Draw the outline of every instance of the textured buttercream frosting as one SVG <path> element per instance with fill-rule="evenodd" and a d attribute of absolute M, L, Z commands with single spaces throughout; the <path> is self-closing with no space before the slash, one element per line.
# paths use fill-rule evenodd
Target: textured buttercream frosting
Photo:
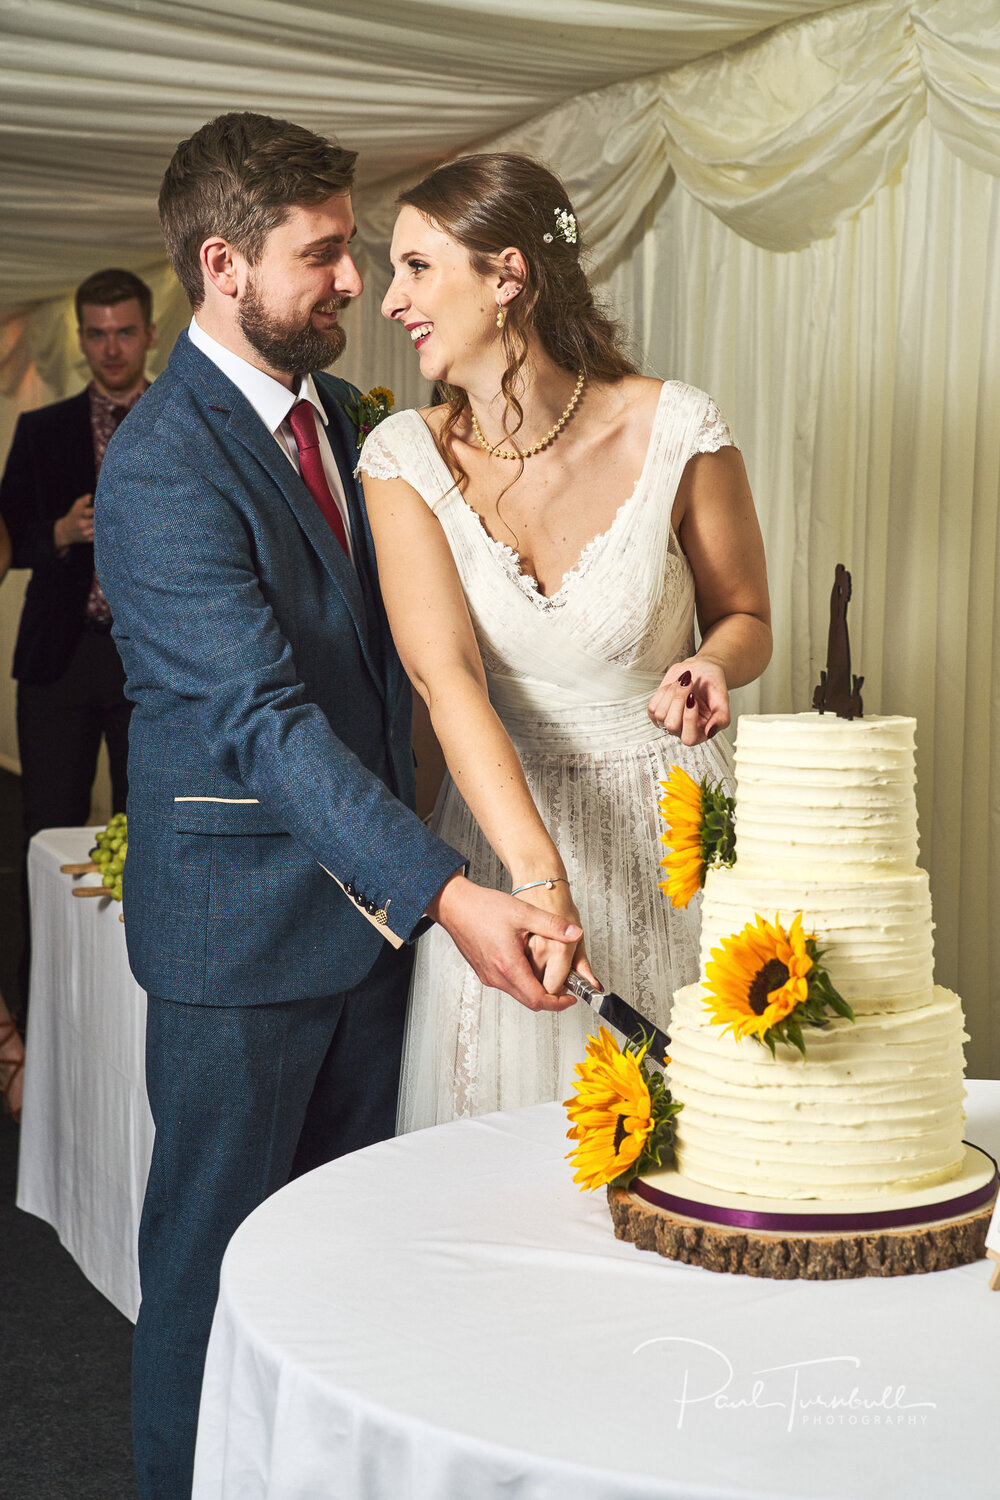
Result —
<path fill-rule="evenodd" d="M 837 873 L 854 876 L 906 874 L 916 871 L 918 848 L 915 795 L 914 744 L 915 720 L 901 716 L 845 720 L 829 715 L 791 715 L 745 716 L 740 720 L 736 762 L 739 794 L 735 813 L 738 856 L 742 873 L 790 871 L 796 875 L 818 867 L 826 878 Z"/>
<path fill-rule="evenodd" d="M 702 978 L 712 950 L 759 915 L 787 926 L 801 911 L 804 930 L 815 935 L 832 982 L 855 1011 L 855 1022 L 834 1018 L 827 1027 L 805 1029 L 807 1057 L 779 1043 L 775 1056 L 753 1039 L 738 1041 L 709 1019 L 702 982 L 677 992 L 671 1023 L 671 1089 L 684 1108 L 677 1120 L 677 1167 L 693 1179 L 719 1188 L 778 1198 L 851 1198 L 907 1192 L 956 1176 L 962 1162 L 963 1020 L 959 997 L 934 985 L 931 907 L 927 875 L 918 869 L 913 759 L 914 720 L 892 717 L 852 720 L 810 714 L 742 717 L 737 738 L 737 865 L 708 872 L 702 908 Z"/>
<path fill-rule="evenodd" d="M 744 875 L 741 862 L 733 869 L 716 868 L 707 874 L 702 917 L 702 973 L 713 949 L 724 939 L 740 929 L 758 913 L 773 921 L 776 914 L 786 930 L 797 913 L 803 912 L 805 930 L 815 935 L 824 955 L 823 964 L 835 977 L 835 986 L 858 1014 L 876 1010 L 901 1010 L 927 1003 L 933 983 L 933 948 L 930 894 L 927 873 L 852 881 L 839 877 L 828 882 L 816 875 L 796 881 L 792 876 Z"/>

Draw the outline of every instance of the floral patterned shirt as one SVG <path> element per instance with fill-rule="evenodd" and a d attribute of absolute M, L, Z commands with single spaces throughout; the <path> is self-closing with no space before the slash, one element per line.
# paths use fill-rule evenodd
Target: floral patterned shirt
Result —
<path fill-rule="evenodd" d="M 128 403 L 117 403 L 97 389 L 93 383 L 89 388 L 91 425 L 95 466 L 95 477 L 99 475 L 104 456 L 111 438 L 124 418 L 149 387 L 147 383 Z M 95 625 L 109 627 L 111 622 L 111 611 L 95 570 L 84 609 L 84 618 Z"/>

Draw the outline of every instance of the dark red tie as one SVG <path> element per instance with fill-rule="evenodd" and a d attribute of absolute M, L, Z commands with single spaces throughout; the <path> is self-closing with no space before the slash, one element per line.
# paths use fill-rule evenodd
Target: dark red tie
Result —
<path fill-rule="evenodd" d="M 348 557 L 350 553 L 344 520 L 328 483 L 321 455 L 313 405 L 307 400 L 301 400 L 294 405 L 289 414 L 288 420 L 297 445 L 301 477 Z"/>

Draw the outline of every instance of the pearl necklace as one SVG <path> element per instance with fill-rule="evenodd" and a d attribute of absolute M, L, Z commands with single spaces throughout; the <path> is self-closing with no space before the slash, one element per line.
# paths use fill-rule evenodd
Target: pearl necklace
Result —
<path fill-rule="evenodd" d="M 556 438 L 577 405 L 585 383 L 585 375 L 582 371 L 578 377 L 574 391 L 568 404 L 559 419 L 543 438 L 522 452 L 512 451 L 493 446 L 485 439 L 474 412 L 470 409 L 471 421 L 474 434 L 480 446 L 493 456 L 509 460 L 526 459 L 542 450 Z"/>

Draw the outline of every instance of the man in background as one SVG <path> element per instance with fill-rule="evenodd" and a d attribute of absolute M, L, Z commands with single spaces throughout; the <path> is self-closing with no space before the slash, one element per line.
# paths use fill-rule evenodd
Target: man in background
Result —
<path fill-rule="evenodd" d="M 15 649 L 13 674 L 17 681 L 17 727 L 22 783 L 25 848 L 35 832 L 48 827 L 86 824 L 102 735 L 108 746 L 114 811 L 125 810 L 129 706 L 124 695 L 124 675 L 111 632 L 111 614 L 93 567 L 93 498 L 108 440 L 148 387 L 144 365 L 155 334 L 150 290 L 142 280 L 125 270 L 109 269 L 93 273 L 78 287 L 75 298 L 80 348 L 93 377 L 83 393 L 20 416 L 0 487 L 0 516 L 10 533 L 13 567 L 32 569 Z M 23 1000 L 27 999 L 27 943 L 21 969 Z"/>

